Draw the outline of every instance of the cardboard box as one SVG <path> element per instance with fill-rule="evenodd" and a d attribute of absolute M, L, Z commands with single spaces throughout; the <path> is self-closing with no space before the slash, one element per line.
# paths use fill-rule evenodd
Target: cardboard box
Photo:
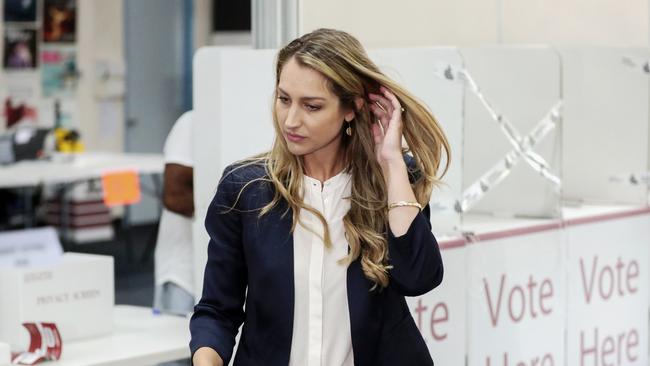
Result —
<path fill-rule="evenodd" d="M 64 253 L 61 259 L 54 264 L 27 268 L 0 268 L 0 342 L 9 343 L 13 351 L 25 350 L 28 345 L 28 333 L 22 326 L 22 322 L 54 322 L 62 335 L 64 349 L 67 341 L 108 334 L 112 332 L 114 299 L 114 271 L 113 258 L 109 256 L 74 253 Z"/>

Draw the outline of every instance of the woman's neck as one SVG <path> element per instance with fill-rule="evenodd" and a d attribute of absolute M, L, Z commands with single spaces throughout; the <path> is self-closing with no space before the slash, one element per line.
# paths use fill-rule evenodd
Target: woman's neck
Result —
<path fill-rule="evenodd" d="M 345 168 L 345 163 L 342 150 L 336 154 L 327 156 L 323 154 L 318 154 L 314 153 L 303 156 L 303 160 L 304 174 L 318 180 L 322 183 L 335 176 L 341 172 Z"/>

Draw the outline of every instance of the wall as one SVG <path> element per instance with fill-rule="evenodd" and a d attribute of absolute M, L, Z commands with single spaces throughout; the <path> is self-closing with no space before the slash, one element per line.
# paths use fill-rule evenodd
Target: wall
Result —
<path fill-rule="evenodd" d="M 502 26 L 504 43 L 533 43 L 570 44 L 616 46 L 645 46 L 649 44 L 648 31 L 648 10 L 649 2 L 645 0 L 615 1 L 605 0 L 574 0 L 570 1 L 554 0 L 543 1 L 539 0 L 516 1 L 512 0 L 501 0 L 503 4 L 503 19 Z"/>
<path fill-rule="evenodd" d="M 497 39 L 496 21 L 497 17 L 497 5 L 492 1 L 468 0 L 458 0 L 453 2 L 405 0 L 399 2 L 387 0 L 363 0 L 351 2 L 343 0 L 334 0 L 325 2 L 316 0 L 302 0 L 299 5 L 299 26 L 301 34 L 320 27 L 337 28 L 350 32 L 356 36 L 369 48 L 403 46 L 442 45 L 461 45 L 483 43 L 494 43 Z M 471 11 L 464 10 L 473 7 Z"/>
<path fill-rule="evenodd" d="M 369 48 L 382 47 L 432 45 L 455 45 L 462 46 L 498 43 L 516 44 L 525 43 L 577 44 L 613 46 L 644 46 L 649 44 L 649 12 L 647 0 L 614 1 L 604 0 L 494 0 L 490 1 L 476 0 L 439 1 L 404 0 L 399 2 L 387 0 L 360 0 L 352 2 L 341 0 L 320 1 L 316 0 L 300 0 L 300 34 L 321 27 L 330 27 L 342 29 L 353 33 Z"/>
<path fill-rule="evenodd" d="M 115 74 L 125 70 L 124 38 L 123 23 L 123 0 L 111 1 L 92 0 L 78 1 L 79 64 L 83 75 L 78 89 L 79 117 L 78 122 L 84 139 L 89 149 L 95 150 L 122 151 L 124 144 L 124 99 L 119 90 L 108 90 L 100 95 L 100 86 L 95 84 L 98 62 L 108 65 Z M 116 74 L 113 79 L 117 89 L 123 88 L 124 79 Z"/>

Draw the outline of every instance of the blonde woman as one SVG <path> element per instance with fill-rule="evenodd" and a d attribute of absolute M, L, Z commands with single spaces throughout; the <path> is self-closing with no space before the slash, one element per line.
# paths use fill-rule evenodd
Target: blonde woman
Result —
<path fill-rule="evenodd" d="M 422 337 L 409 312 L 404 296 L 418 296 L 431 290 L 442 282 L 443 267 L 437 242 L 431 232 L 428 204 L 443 155 L 449 158 L 449 146 L 438 123 L 422 103 L 382 73 L 368 57 L 360 43 L 348 33 L 323 28 L 296 39 L 279 51 L 276 68 L 276 87 L 273 114 L 276 136 L 272 151 L 226 167 L 206 217 L 206 227 L 210 237 L 202 297 L 190 322 L 193 365 L 227 365 L 231 359 L 238 327 L 243 326 L 234 365 L 429 365 L 433 363 Z M 402 137 L 408 145 L 407 155 L 402 147 Z"/>

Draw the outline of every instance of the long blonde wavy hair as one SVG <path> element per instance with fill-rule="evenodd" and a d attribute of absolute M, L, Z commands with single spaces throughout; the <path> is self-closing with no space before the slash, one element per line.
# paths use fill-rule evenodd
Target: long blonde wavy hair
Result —
<path fill-rule="evenodd" d="M 342 108 L 351 108 L 355 109 L 354 132 L 350 137 L 342 131 L 342 146 L 348 171 L 351 175 L 351 206 L 343 221 L 346 235 L 350 248 L 348 256 L 341 261 L 349 263 L 359 258 L 365 276 L 381 288 L 388 286 L 389 256 L 386 235 L 388 222 L 387 207 L 387 189 L 381 168 L 375 157 L 373 136 L 371 128 L 372 113 L 366 103 L 358 110 L 355 105 L 356 98 L 367 100 L 368 93 L 378 93 L 381 84 L 392 91 L 406 111 L 403 115 L 403 135 L 408 147 L 403 150 L 414 157 L 417 169 L 416 180 L 411 184 L 418 202 L 424 206 L 429 202 L 432 190 L 449 166 L 450 148 L 442 129 L 428 108 L 402 87 L 381 72 L 369 58 L 360 42 L 348 33 L 330 29 L 318 29 L 292 41 L 278 52 L 276 66 L 276 91 L 284 65 L 293 57 L 301 66 L 309 67 L 321 73 L 328 81 L 330 90 L 340 98 Z M 271 182 L 276 191 L 272 201 L 260 209 L 260 218 L 284 200 L 293 214 L 292 232 L 299 222 L 300 210 L 306 210 L 314 214 L 323 225 L 323 240 L 326 248 L 332 245 L 327 222 L 320 212 L 303 202 L 302 196 L 303 168 L 302 158 L 291 153 L 283 136 L 274 105 L 273 116 L 276 137 L 271 151 L 245 160 L 243 164 L 263 164 L 267 174 L 261 180 Z M 446 158 L 446 165 L 438 177 L 438 173 L 443 151 Z"/>

